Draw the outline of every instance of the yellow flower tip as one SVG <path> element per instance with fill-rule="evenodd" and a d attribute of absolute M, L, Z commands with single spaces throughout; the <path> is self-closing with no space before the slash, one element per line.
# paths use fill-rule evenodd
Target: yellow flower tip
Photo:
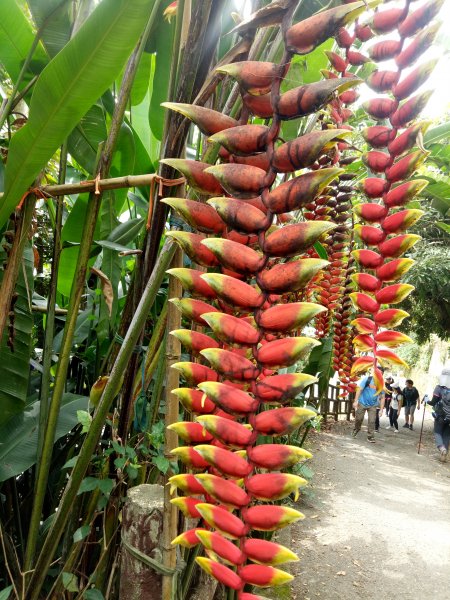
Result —
<path fill-rule="evenodd" d="M 170 23 L 171 23 L 171 18 L 175 16 L 177 12 L 178 5 L 178 1 L 174 1 L 166 7 L 167 8 L 163 11 L 163 15 L 166 20 Z"/>

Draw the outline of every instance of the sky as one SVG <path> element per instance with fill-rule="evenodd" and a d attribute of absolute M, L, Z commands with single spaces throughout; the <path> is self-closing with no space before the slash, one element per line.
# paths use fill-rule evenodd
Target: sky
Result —
<path fill-rule="evenodd" d="M 446 25 L 450 22 L 450 0 L 446 1 L 439 14 L 439 18 L 443 23 L 439 34 L 434 46 L 427 51 L 412 68 L 433 58 L 439 58 L 439 61 L 428 81 L 417 91 L 434 90 L 434 93 L 420 116 L 426 119 L 437 119 L 446 113 L 450 113 L 450 32 Z M 250 14 L 250 0 L 235 0 L 236 11 L 245 17 Z M 368 88 L 364 90 L 362 86 L 358 89 L 361 94 L 361 102 L 374 95 Z M 395 69 L 395 63 L 391 61 L 380 63 L 380 69 Z M 423 0 L 411 4 L 414 10 L 423 4 Z M 404 4 L 396 2 L 389 2 L 389 8 Z M 394 34 L 388 34 L 385 39 L 395 39 Z M 374 42 L 368 41 L 366 46 L 367 48 Z M 407 70 L 404 75 L 408 74 Z"/>

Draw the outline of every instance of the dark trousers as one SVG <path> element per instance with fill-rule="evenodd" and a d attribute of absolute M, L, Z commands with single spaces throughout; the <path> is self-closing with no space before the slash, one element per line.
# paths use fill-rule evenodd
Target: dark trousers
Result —
<path fill-rule="evenodd" d="M 449 450 L 450 434 L 450 423 L 446 423 L 442 417 L 436 417 L 434 425 L 434 432 L 436 444 L 437 448 L 444 446 L 447 451 Z"/>
<path fill-rule="evenodd" d="M 389 416 L 390 426 L 393 427 L 398 430 L 398 410 L 391 407 L 389 411 Z"/>
<path fill-rule="evenodd" d="M 390 407 L 391 397 L 385 397 L 385 402 L 386 416 L 389 416 L 389 411 Z"/>
<path fill-rule="evenodd" d="M 375 426 L 375 430 L 378 431 L 380 426 L 380 409 L 378 408 L 376 409 Z"/>

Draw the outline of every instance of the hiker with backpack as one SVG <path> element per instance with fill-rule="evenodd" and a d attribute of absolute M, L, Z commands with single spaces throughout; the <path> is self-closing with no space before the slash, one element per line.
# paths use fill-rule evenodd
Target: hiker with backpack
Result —
<path fill-rule="evenodd" d="M 405 381 L 405 387 L 402 392 L 403 399 L 403 403 L 405 410 L 405 423 L 403 427 L 413 430 L 414 417 L 415 409 L 420 410 L 420 398 L 418 390 L 414 387 L 413 382 L 410 378 Z"/>
<path fill-rule="evenodd" d="M 373 376 L 371 375 L 362 378 L 358 385 L 353 405 L 355 412 L 355 420 L 354 429 L 351 437 L 355 438 L 361 428 L 362 423 L 364 419 L 367 410 L 368 415 L 368 435 L 367 440 L 372 443 L 375 443 L 374 432 L 377 412 L 380 408 L 380 402 L 384 397 L 384 391 L 378 394 L 376 392 L 376 388 Z M 384 371 L 381 367 L 379 371 Z"/>
<path fill-rule="evenodd" d="M 440 454 L 440 461 L 445 462 L 449 451 L 450 433 L 450 369 L 443 369 L 440 377 L 439 384 L 434 390 L 432 399 L 428 403 L 434 407 L 435 418 L 434 427 L 435 442 Z"/>
<path fill-rule="evenodd" d="M 398 433 L 398 416 L 400 412 L 402 405 L 403 401 L 403 397 L 401 392 L 401 388 L 392 384 L 393 388 L 390 407 L 389 412 L 389 418 L 390 424 L 385 428 L 388 430 L 392 428 L 394 429 L 394 433 Z"/>

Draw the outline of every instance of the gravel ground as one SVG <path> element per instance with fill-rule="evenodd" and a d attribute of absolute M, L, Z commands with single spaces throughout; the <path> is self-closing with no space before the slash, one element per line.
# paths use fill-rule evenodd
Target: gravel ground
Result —
<path fill-rule="evenodd" d="M 385 429 L 389 422 L 384 416 L 376 444 L 368 444 L 364 425 L 356 440 L 351 438 L 352 424 L 340 422 L 332 426 L 331 431 L 312 435 L 310 445 L 314 455 L 311 466 L 314 472 L 311 484 L 300 503 L 300 508 L 307 518 L 293 526 L 291 547 L 300 555 L 300 562 L 292 564 L 292 572 L 296 577 L 290 590 L 293 600 L 312 600 L 319 597 L 329 600 L 450 600 L 450 459 L 444 464 L 438 461 L 432 433 L 433 420 L 430 414 L 426 415 L 421 455 L 417 454 L 422 412 L 416 412 L 416 424 L 414 432 L 403 428 L 403 416 L 400 420 L 400 433 Z"/>

